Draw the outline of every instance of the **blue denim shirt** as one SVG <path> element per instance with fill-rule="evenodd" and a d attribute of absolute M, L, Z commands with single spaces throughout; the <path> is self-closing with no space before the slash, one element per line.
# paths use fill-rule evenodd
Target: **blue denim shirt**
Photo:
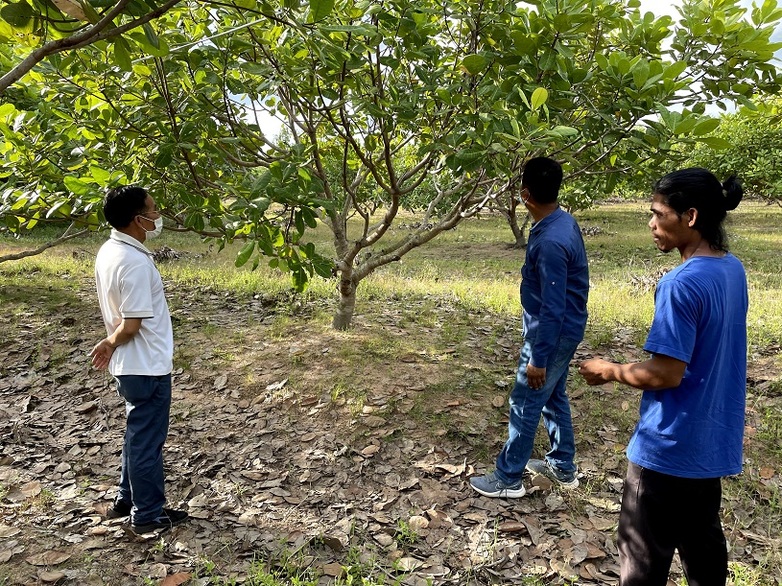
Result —
<path fill-rule="evenodd" d="M 573 217 L 560 208 L 556 210 L 532 226 L 530 230 L 525 261 L 521 270 L 522 278 L 520 289 L 523 317 L 524 337 L 532 343 L 531 365 L 541 368 L 546 367 L 561 337 L 582 341 L 587 319 L 587 301 L 589 285 L 588 265 L 584 242 L 578 225 Z"/>

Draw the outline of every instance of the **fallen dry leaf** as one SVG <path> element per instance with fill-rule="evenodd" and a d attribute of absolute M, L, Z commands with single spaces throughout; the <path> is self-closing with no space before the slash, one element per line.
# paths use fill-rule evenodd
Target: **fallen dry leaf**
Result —
<path fill-rule="evenodd" d="M 59 571 L 43 571 L 38 574 L 38 578 L 45 583 L 55 583 L 63 578 L 67 575 L 63 572 Z"/>
<path fill-rule="evenodd" d="M 167 576 L 160 582 L 159 586 L 179 586 L 188 582 L 191 577 L 191 573 L 177 573 L 175 574 L 171 574 Z"/>
<path fill-rule="evenodd" d="M 60 564 L 70 559 L 71 555 L 72 554 L 62 551 L 53 550 L 32 555 L 27 557 L 26 561 L 32 565 L 39 566 L 51 566 Z"/>
<path fill-rule="evenodd" d="M 19 528 L 6 525 L 0 525 L 0 539 L 11 537 L 18 534 L 21 530 Z"/>
<path fill-rule="evenodd" d="M 344 570 L 343 566 L 337 563 L 329 563 L 321 566 L 321 570 L 324 575 L 334 577 L 339 577 L 343 576 L 345 570 Z"/>
<path fill-rule="evenodd" d="M 425 517 L 416 515 L 409 518 L 408 524 L 413 531 L 419 532 L 429 527 L 429 521 Z"/>
<path fill-rule="evenodd" d="M 424 562 L 421 560 L 412 557 L 406 556 L 407 557 L 402 557 L 397 560 L 396 564 L 399 569 L 405 572 L 411 572 L 423 566 Z"/>

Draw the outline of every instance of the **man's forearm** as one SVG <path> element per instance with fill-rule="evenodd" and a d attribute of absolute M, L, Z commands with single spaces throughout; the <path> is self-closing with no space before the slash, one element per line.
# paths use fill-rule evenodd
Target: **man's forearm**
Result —
<path fill-rule="evenodd" d="M 589 385 L 600 384 L 607 382 L 619 382 L 643 390 L 658 390 L 678 387 L 681 382 L 686 368 L 686 363 L 676 359 L 660 355 L 655 355 L 648 360 L 642 362 L 623 364 L 615 363 L 600 359 L 591 359 L 582 363 L 579 370 Z"/>
<path fill-rule="evenodd" d="M 117 328 L 106 339 L 111 346 L 115 348 L 128 342 L 137 334 L 140 329 L 141 323 L 141 319 L 135 318 L 127 318 L 122 320 Z"/>

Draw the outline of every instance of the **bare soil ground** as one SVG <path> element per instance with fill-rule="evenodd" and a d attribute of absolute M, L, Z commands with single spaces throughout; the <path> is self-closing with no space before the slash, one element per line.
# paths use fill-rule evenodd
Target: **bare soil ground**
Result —
<path fill-rule="evenodd" d="M 505 438 L 507 396 L 518 349 L 520 324 L 513 318 L 472 314 L 438 301 L 371 307 L 349 332 L 336 332 L 312 317 L 325 308 L 289 299 L 243 298 L 204 289 L 169 288 L 177 345 L 171 429 L 165 453 L 169 505 L 189 509 L 191 522 L 149 539 L 133 536 L 122 523 L 103 517 L 115 493 L 125 414 L 108 375 L 91 370 L 86 353 L 103 334 L 91 280 L 84 279 L 73 295 L 56 288 L 6 291 L 0 327 L 0 584 L 160 585 L 250 583 L 254 567 L 261 566 L 292 584 L 295 576 L 319 576 L 322 584 L 371 577 L 372 583 L 433 584 L 617 584 L 616 523 L 625 464 L 623 450 L 635 420 L 638 396 L 627 389 L 572 387 L 582 488 L 562 493 L 541 478 L 525 479 L 531 494 L 519 500 L 485 499 L 469 489 L 468 476 L 488 470 Z M 731 560 L 779 569 L 778 499 L 780 479 L 776 462 L 749 460 L 743 477 L 726 480 L 725 512 Z M 760 436 L 763 409 L 779 408 L 778 373 L 772 356 L 753 359 L 747 446 Z M 640 351 L 620 335 L 612 348 L 600 349 L 632 358 Z M 576 359 L 594 353 L 583 347 Z"/>

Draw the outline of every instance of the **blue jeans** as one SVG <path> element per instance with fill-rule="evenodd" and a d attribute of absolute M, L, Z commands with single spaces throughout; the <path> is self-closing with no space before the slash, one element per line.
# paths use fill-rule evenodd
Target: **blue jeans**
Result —
<path fill-rule="evenodd" d="M 171 374 L 162 376 L 124 375 L 116 377 L 118 393 L 125 399 L 127 424 L 122 452 L 122 466 L 119 491 L 119 499 L 132 504 L 131 519 L 134 524 L 152 523 L 161 513 L 165 503 L 163 458 L 162 451 L 168 433 L 171 398 Z"/>
<path fill-rule="evenodd" d="M 526 465 L 531 456 L 537 427 L 542 416 L 549 438 L 551 448 L 545 457 L 551 464 L 563 472 L 575 472 L 575 441 L 569 402 L 566 392 L 568 368 L 580 340 L 561 338 L 558 343 L 546 367 L 546 382 L 541 389 L 532 389 L 527 384 L 526 369 L 531 357 L 533 341 L 525 340 L 522 349 L 515 384 L 510 396 L 509 436 L 496 462 L 496 476 L 505 483 L 514 483 L 522 478 Z"/>

